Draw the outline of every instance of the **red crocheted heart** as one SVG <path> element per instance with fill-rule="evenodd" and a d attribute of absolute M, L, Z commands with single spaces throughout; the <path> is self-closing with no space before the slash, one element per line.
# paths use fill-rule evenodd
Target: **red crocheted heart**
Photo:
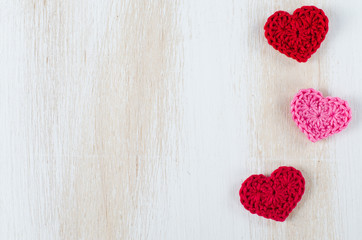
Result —
<path fill-rule="evenodd" d="M 263 175 L 253 175 L 244 181 L 239 192 L 240 201 L 245 208 L 252 213 L 270 219 L 283 222 L 289 215 L 301 199 L 305 189 L 305 181 L 300 171 L 292 167 L 288 167 L 282 166 L 273 172 L 269 178 Z"/>
<path fill-rule="evenodd" d="M 311 88 L 309 89 L 304 89 L 299 91 L 293 99 L 291 103 L 291 111 L 293 119 L 297 125 L 307 136 L 310 141 L 315 142 L 341 131 L 347 127 L 352 117 L 352 114 L 347 102 L 337 97 L 323 97 L 321 92 L 315 90 Z"/>
<path fill-rule="evenodd" d="M 278 11 L 269 17 L 264 27 L 265 31 L 265 35 L 270 45 L 280 52 L 300 62 L 306 62 L 311 56 L 311 55 L 317 51 L 325 37 L 328 31 L 328 19 L 322 10 L 312 6 L 304 6 L 294 11 L 293 16 L 284 11 Z"/>

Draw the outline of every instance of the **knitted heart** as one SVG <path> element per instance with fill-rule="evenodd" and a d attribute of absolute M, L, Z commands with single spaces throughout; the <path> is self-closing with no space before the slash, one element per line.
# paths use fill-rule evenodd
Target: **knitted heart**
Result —
<path fill-rule="evenodd" d="M 283 222 L 289 215 L 301 199 L 305 189 L 305 181 L 300 171 L 292 167 L 288 167 L 282 166 L 273 172 L 269 178 L 263 175 L 253 175 L 251 176 L 243 182 L 239 192 L 240 201 L 245 208 L 247 210 L 254 214 L 270 219 Z"/>
<path fill-rule="evenodd" d="M 242 183 L 239 193 L 241 203 L 245 208 L 247 210 L 254 214 L 277 221 L 283 222 L 297 205 L 297 204 L 302 198 L 304 191 L 304 187 L 305 183 L 304 178 L 301 172 L 292 167 L 280 167 L 268 177 L 261 174 L 259 175 L 252 175 Z"/>
<path fill-rule="evenodd" d="M 304 89 L 299 91 L 293 99 L 291 103 L 291 111 L 293 119 L 297 125 L 307 136 L 310 141 L 314 142 L 339 132 L 346 128 L 350 121 L 352 116 L 351 111 L 347 102 L 337 97 L 329 97 L 323 98 L 322 93 L 311 88 L 309 89 Z"/>
<path fill-rule="evenodd" d="M 268 43 L 280 52 L 300 62 L 306 62 L 311 56 L 311 55 L 317 51 L 325 37 L 328 31 L 328 19 L 322 10 L 312 6 L 304 6 L 294 11 L 293 16 L 284 11 L 278 11 L 269 17 L 264 27 L 265 32 L 265 36 L 268 41 Z"/>

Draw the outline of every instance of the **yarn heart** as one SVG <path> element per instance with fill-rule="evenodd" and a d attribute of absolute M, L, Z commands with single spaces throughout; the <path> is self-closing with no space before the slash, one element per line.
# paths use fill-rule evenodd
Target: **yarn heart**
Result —
<path fill-rule="evenodd" d="M 264 27 L 265 32 L 265 36 L 271 46 L 280 52 L 300 62 L 306 62 L 311 56 L 311 55 L 317 51 L 325 37 L 328 31 L 328 19 L 323 10 L 317 8 L 313 6 L 304 6 L 294 11 L 293 16 L 284 11 L 278 11 L 269 17 Z"/>
<path fill-rule="evenodd" d="M 339 132 L 346 128 L 352 117 L 351 110 L 349 107 L 347 102 L 337 97 L 323 97 L 321 92 L 315 90 L 311 88 L 301 90 L 296 94 L 291 103 L 291 111 L 293 120 L 295 121 L 297 125 L 307 136 L 310 141 L 315 142 Z"/>
<path fill-rule="evenodd" d="M 240 201 L 244 208 L 254 214 L 270 219 L 283 222 L 289 215 L 301 199 L 305 189 L 305 181 L 300 171 L 292 167 L 282 166 L 273 172 L 269 178 L 263 175 L 252 175 L 243 182 L 239 192 Z"/>

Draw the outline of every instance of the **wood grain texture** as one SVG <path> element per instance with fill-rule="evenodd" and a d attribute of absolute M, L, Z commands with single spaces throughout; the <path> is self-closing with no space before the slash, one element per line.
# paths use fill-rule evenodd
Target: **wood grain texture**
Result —
<path fill-rule="evenodd" d="M 0 115 L 0 239 L 358 239 L 362 234 L 362 210 L 361 151 L 362 131 L 361 119 L 362 34 L 358 30 L 362 23 L 360 12 L 362 2 L 355 0 L 338 1 L 314 0 L 293 1 L 271 0 L 216 1 L 124 0 L 84 0 L 74 1 L 26 0 L 0 2 Z M 253 173 L 269 174 L 280 165 L 291 165 L 301 170 L 306 179 L 306 194 L 285 223 L 279 223 L 250 214 L 239 204 L 238 191 L 243 180 Z M 292 11 L 303 5 L 316 5 L 325 11 L 330 20 L 330 30 L 322 46 L 307 63 L 301 64 L 280 54 L 268 45 L 263 35 L 263 26 L 268 16 L 278 10 Z M 338 96 L 349 101 L 354 116 L 349 127 L 340 134 L 313 144 L 299 131 L 290 117 L 289 104 L 298 89 L 311 87 L 320 90 L 325 95 Z"/>

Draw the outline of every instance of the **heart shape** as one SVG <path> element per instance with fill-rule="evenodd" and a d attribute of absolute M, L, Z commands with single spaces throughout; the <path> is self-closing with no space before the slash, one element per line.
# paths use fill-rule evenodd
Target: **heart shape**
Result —
<path fill-rule="evenodd" d="M 249 211 L 254 214 L 270 219 L 283 222 L 289 215 L 301 199 L 305 189 L 305 181 L 300 171 L 292 167 L 283 166 L 275 170 L 269 178 L 263 175 L 252 175 L 243 182 L 239 192 L 240 200 L 241 204 Z"/>
<path fill-rule="evenodd" d="M 351 110 L 349 107 L 347 102 L 337 97 L 328 97 L 324 98 L 321 92 L 315 90 L 311 88 L 301 90 L 296 94 L 291 103 L 291 111 L 293 120 L 295 121 L 297 125 L 307 136 L 310 141 L 315 142 L 339 132 L 346 128 L 352 117 Z"/>
<path fill-rule="evenodd" d="M 278 11 L 269 17 L 264 27 L 265 32 L 265 36 L 271 46 L 280 52 L 300 62 L 306 62 L 311 56 L 311 55 L 317 51 L 325 37 L 328 31 L 328 19 L 323 10 L 317 8 L 313 6 L 303 6 L 302 8 L 296 9 L 292 15 L 284 11 Z"/>

